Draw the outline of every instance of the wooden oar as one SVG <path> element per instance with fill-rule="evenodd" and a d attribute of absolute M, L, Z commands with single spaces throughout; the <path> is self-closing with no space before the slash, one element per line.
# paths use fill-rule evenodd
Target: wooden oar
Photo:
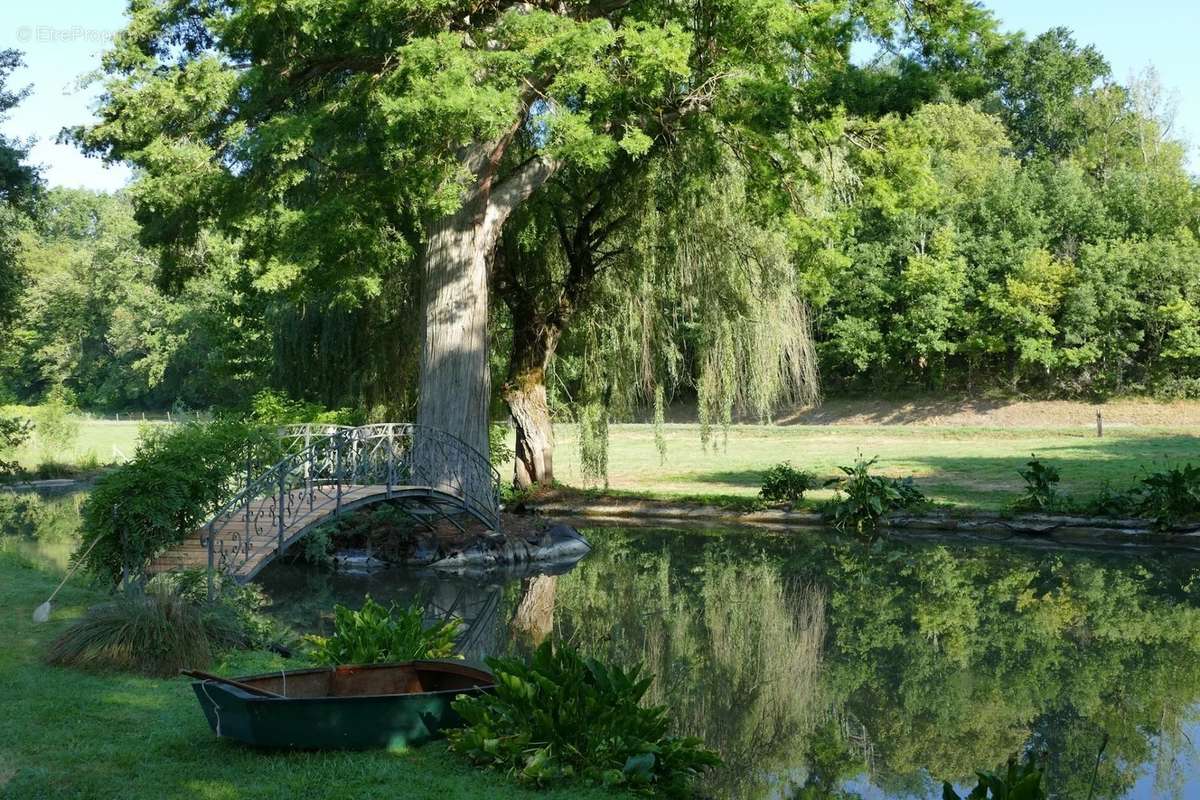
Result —
<path fill-rule="evenodd" d="M 285 698 L 284 695 L 268 690 L 232 679 L 219 676 L 205 672 L 196 670 L 181 670 L 180 673 L 184 675 L 202 680 L 221 683 L 235 687 L 247 692 L 265 697 L 280 698 Z"/>
<path fill-rule="evenodd" d="M 73 564 L 47 600 L 36 608 L 32 616 L 34 623 L 43 623 L 49 620 L 52 609 L 52 602 L 58 593 L 99 542 L 102 538 L 98 536 L 79 559 Z"/>

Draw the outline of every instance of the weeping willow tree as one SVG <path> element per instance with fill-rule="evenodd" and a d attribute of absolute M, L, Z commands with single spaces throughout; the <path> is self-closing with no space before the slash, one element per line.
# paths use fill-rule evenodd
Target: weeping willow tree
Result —
<path fill-rule="evenodd" d="M 338 294 L 317 293 L 295 298 L 277 298 L 268 312 L 273 348 L 270 382 L 295 397 L 318 401 L 329 408 L 346 407 L 362 408 L 370 419 L 381 420 L 411 419 L 416 403 L 420 327 L 416 301 L 420 294 L 401 283 L 386 284 L 376 296 L 349 301 Z"/>

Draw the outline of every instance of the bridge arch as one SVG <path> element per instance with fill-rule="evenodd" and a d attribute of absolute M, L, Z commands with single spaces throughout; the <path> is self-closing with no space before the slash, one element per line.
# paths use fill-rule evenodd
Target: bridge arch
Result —
<path fill-rule="evenodd" d="M 386 423 L 355 427 L 327 425 L 286 426 L 279 431 L 284 453 L 282 460 L 257 474 L 251 470 L 232 490 L 230 500 L 191 537 L 158 557 L 148 568 L 151 573 L 186 567 L 205 567 L 212 573 L 220 572 L 244 583 L 314 528 L 346 512 L 377 503 L 392 501 L 419 523 L 442 519 L 463 530 L 457 518 L 464 514 L 491 530 L 499 530 L 499 475 L 486 456 L 453 435 L 441 430 L 405 423 Z"/>

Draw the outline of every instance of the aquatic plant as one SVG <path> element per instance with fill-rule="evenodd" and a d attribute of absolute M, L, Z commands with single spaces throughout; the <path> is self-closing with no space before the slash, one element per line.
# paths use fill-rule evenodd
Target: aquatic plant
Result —
<path fill-rule="evenodd" d="M 1022 510 L 1049 511 L 1056 509 L 1061 505 L 1061 497 L 1056 488 L 1061 478 L 1058 468 L 1043 463 L 1034 454 L 1026 465 L 1027 469 L 1019 470 L 1019 474 L 1025 480 L 1025 494 L 1015 502 L 1015 507 Z"/>
<path fill-rule="evenodd" d="M 795 469 L 790 463 L 785 461 L 771 467 L 764 473 L 759 495 L 764 500 L 771 502 L 782 502 L 797 503 L 801 501 L 805 493 L 818 485 L 817 477 L 813 472 Z"/>
<path fill-rule="evenodd" d="M 943 800 L 1045 800 L 1049 796 L 1043 786 L 1043 771 L 1036 756 L 1029 756 L 1019 766 L 1015 759 L 1010 759 L 1005 773 L 977 772 L 978 782 L 974 789 L 964 798 L 959 796 L 948 781 L 943 784 Z"/>
<path fill-rule="evenodd" d="M 839 466 L 844 477 L 832 479 L 825 484 L 835 486 L 836 494 L 829 508 L 828 516 L 833 526 L 841 531 L 853 530 L 860 535 L 873 534 L 877 529 L 881 518 L 889 512 L 909 508 L 924 502 L 926 498 L 915 485 L 911 477 L 900 479 L 870 474 L 871 467 L 877 462 L 877 458 L 866 460 L 860 457 L 853 466 Z"/>
<path fill-rule="evenodd" d="M 669 797 L 689 797 L 693 780 L 704 771 L 720 764 L 720 758 L 697 738 L 670 736 L 668 707 L 640 705 L 652 681 L 636 668 L 628 671 L 587 658 L 563 644 L 556 648 L 548 641 L 539 646 L 528 663 L 516 658 L 492 658 L 487 661 L 497 680 L 495 692 L 456 700 L 453 707 L 465 719 L 465 727 L 449 732 L 450 748 L 478 765 L 503 771 L 521 782 L 540 786 L 571 780 Z"/>
<path fill-rule="evenodd" d="M 53 642 L 47 656 L 48 663 L 61 666 L 129 671 L 155 676 L 170 676 L 185 668 L 202 668 L 210 664 L 216 652 L 243 642 L 243 633 L 234 616 L 195 604 L 168 586 L 151 586 L 143 590 L 133 587 L 119 593 L 110 601 L 92 607 Z"/>
<path fill-rule="evenodd" d="M 367 596 L 361 609 L 356 611 L 340 604 L 334 606 L 334 634 L 328 637 L 310 636 L 306 638 L 311 647 L 311 655 L 320 664 L 364 664 L 452 657 L 461 623 L 457 620 L 442 621 L 426 627 L 422 607 L 415 605 L 401 609 L 394 604 L 388 609 Z"/>

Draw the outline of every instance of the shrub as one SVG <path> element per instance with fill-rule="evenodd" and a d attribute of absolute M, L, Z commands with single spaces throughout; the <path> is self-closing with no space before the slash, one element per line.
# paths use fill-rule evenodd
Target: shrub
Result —
<path fill-rule="evenodd" d="M 359 425 L 364 422 L 363 413 L 347 408 L 329 410 L 317 403 L 293 400 L 284 393 L 269 389 L 264 389 L 252 396 L 250 413 L 253 420 L 265 425 L 277 426 L 293 424 L 313 423 L 339 425 Z"/>
<path fill-rule="evenodd" d="M 312 647 L 312 656 L 320 664 L 366 664 L 426 659 L 447 658 L 453 655 L 460 625 L 457 620 L 437 623 L 427 629 L 423 622 L 423 611 L 418 605 L 399 610 L 395 605 L 385 608 L 367 596 L 362 609 L 355 611 L 339 604 L 334 606 L 334 633 L 331 637 L 306 636 Z"/>
<path fill-rule="evenodd" d="M 242 634 L 229 615 L 206 613 L 203 607 L 192 603 L 179 593 L 167 587 L 149 587 L 144 591 L 134 588 L 119 593 L 113 600 L 93 607 L 53 642 L 47 659 L 50 664 L 140 672 L 147 675 L 170 676 L 185 668 L 203 668 L 210 664 L 216 651 L 240 643 Z"/>
<path fill-rule="evenodd" d="M 1182 467 L 1176 467 L 1150 474 L 1142 480 L 1137 493 L 1136 507 L 1139 514 L 1153 520 L 1155 529 L 1167 531 L 1200 515 L 1200 467 L 1189 464 Z"/>
<path fill-rule="evenodd" d="M 784 502 L 797 503 L 801 501 L 805 493 L 818 485 L 817 478 L 813 472 L 794 469 L 789 462 L 783 462 L 770 468 L 764 473 L 759 497 L 769 502 Z"/>
<path fill-rule="evenodd" d="M 208 597 L 208 573 L 203 568 L 163 573 L 152 578 L 146 586 L 152 591 L 163 591 L 177 594 L 187 602 L 200 609 L 204 619 L 213 618 L 213 624 L 223 629 L 232 629 L 238 631 L 237 639 L 229 644 L 252 649 L 264 648 L 293 638 L 293 634 L 264 612 L 271 602 L 260 585 L 252 583 L 242 584 L 222 574 L 214 574 L 214 597 Z"/>
<path fill-rule="evenodd" d="M 1016 508 L 1023 510 L 1050 511 L 1060 506 L 1061 498 L 1057 491 L 1057 485 L 1060 480 L 1059 470 L 1055 467 L 1042 463 L 1034 454 L 1024 470 L 1018 470 L 1025 483 L 1025 493 L 1015 504 Z"/>
<path fill-rule="evenodd" d="M 274 429 L 230 420 L 147 428 L 132 460 L 99 478 L 82 511 L 82 552 L 97 538 L 103 539 L 90 554 L 85 566 L 96 574 L 118 580 L 126 563 L 133 569 L 139 569 L 161 551 L 190 536 L 232 497 L 248 468 L 257 474 L 280 459 L 280 443 Z"/>
<path fill-rule="evenodd" d="M 27 441 L 34 429 L 33 422 L 20 417 L 8 417 L 0 416 L 0 481 L 19 472 L 19 464 L 12 455 L 15 450 Z"/>
<path fill-rule="evenodd" d="M 65 452 L 73 449 L 79 435 L 80 426 L 73 394 L 62 387 L 56 387 L 48 393 L 44 402 L 34 412 L 36 424 L 36 436 L 43 460 L 51 460 Z"/>
<path fill-rule="evenodd" d="M 851 529 L 860 535 L 872 534 L 877 530 L 880 519 L 889 512 L 912 507 L 925 502 L 926 498 L 914 484 L 911 476 L 901 479 L 872 475 L 869 470 L 877 462 L 877 458 L 866 460 L 860 457 L 853 466 L 840 466 L 843 477 L 833 479 L 826 484 L 836 486 L 836 496 L 831 505 L 829 516 L 834 527 L 842 531 Z"/>
<path fill-rule="evenodd" d="M 640 704 L 651 682 L 636 669 L 627 671 L 582 657 L 568 646 L 553 648 L 548 640 L 537 649 L 528 664 L 513 658 L 493 658 L 486 661 L 496 676 L 495 693 L 457 699 L 453 706 L 466 722 L 463 728 L 449 732 L 450 748 L 478 765 L 503 770 L 521 782 L 542 786 L 561 780 L 578 779 L 590 783 L 673 797 L 690 797 L 690 784 L 701 772 L 720 763 L 717 754 L 705 748 L 699 739 L 670 736 L 667 707 L 645 707 Z"/>
<path fill-rule="evenodd" d="M 515 451 L 508 445 L 509 427 L 498 423 L 494 423 L 490 426 L 489 437 L 489 459 L 491 464 L 497 468 L 510 462 L 515 456 Z"/>
<path fill-rule="evenodd" d="M 978 782 L 976 786 L 965 798 L 961 798 L 947 781 L 943 785 L 943 800 L 1045 800 L 1048 796 L 1043 786 L 1043 770 L 1033 756 L 1018 765 L 1015 759 L 1010 759 L 1004 775 L 988 772 L 977 772 Z"/>

